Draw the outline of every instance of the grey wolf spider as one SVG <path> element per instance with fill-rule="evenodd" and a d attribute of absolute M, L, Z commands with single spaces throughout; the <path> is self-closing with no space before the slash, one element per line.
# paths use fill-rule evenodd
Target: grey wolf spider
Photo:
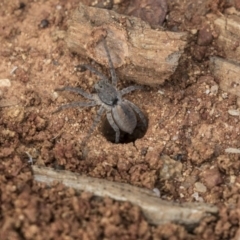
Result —
<path fill-rule="evenodd" d="M 88 93 L 84 91 L 80 88 L 74 87 L 65 87 L 55 90 L 58 91 L 67 91 L 76 93 L 81 95 L 91 101 L 83 102 L 73 102 L 59 107 L 56 112 L 60 111 L 67 108 L 74 107 L 91 107 L 99 105 L 100 107 L 97 112 L 97 115 L 94 120 L 92 125 L 86 138 L 88 139 L 95 128 L 99 122 L 104 112 L 106 112 L 106 116 L 110 126 L 114 129 L 115 133 L 115 143 L 119 143 L 120 135 L 120 130 L 127 133 L 132 134 L 137 125 L 137 113 L 143 124 L 147 128 L 147 121 L 144 115 L 140 109 L 136 105 L 129 101 L 123 98 L 123 96 L 135 90 L 143 88 L 140 86 L 130 86 L 120 90 L 117 89 L 117 78 L 116 74 L 105 39 L 103 39 L 103 43 L 107 56 L 111 75 L 112 83 L 110 83 L 107 77 L 92 67 L 88 65 L 80 65 L 82 70 L 88 70 L 97 75 L 100 79 L 94 86 L 96 93 L 92 94 Z"/>

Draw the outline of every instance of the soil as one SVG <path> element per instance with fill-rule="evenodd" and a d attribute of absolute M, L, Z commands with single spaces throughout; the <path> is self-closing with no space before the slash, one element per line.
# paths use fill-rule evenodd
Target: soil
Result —
<path fill-rule="evenodd" d="M 104 73 L 108 75 L 108 68 L 98 65 L 90 60 L 76 55 L 68 50 L 64 41 L 64 36 L 71 13 L 78 6 L 79 0 L 41 0 L 37 1 L 29 0 L 2 0 L 0 4 L 0 174 L 0 239 L 7 239 L 236 239 L 240 238 L 239 223 L 240 218 L 239 177 L 239 154 L 226 154 L 225 148 L 239 148 L 240 136 L 239 117 L 229 115 L 228 110 L 239 108 L 239 99 L 235 96 L 222 91 L 208 68 L 209 57 L 214 55 L 224 57 L 224 54 L 216 43 L 217 34 L 205 16 L 210 12 L 221 15 L 228 8 L 235 5 L 237 9 L 240 1 L 195 1 L 168 1 L 168 12 L 162 28 L 172 31 L 188 31 L 190 36 L 189 42 L 178 68 L 173 76 L 163 86 L 149 87 L 133 92 L 126 97 L 142 109 L 148 119 L 148 127 L 144 136 L 132 142 L 128 139 L 122 144 L 113 144 L 104 122 L 93 132 L 83 151 L 80 145 L 86 136 L 96 113 L 96 108 L 85 108 L 81 110 L 74 108 L 54 113 L 62 104 L 81 99 L 81 97 L 71 93 L 54 91 L 54 89 L 65 86 L 77 86 L 92 93 L 97 77 L 87 71 L 81 72 L 74 71 L 74 66 L 85 63 L 92 64 Z M 158 188 L 163 199 L 179 202 L 192 202 L 196 201 L 214 204 L 219 207 L 219 215 L 206 218 L 192 232 L 188 232 L 184 227 L 173 223 L 157 226 L 149 224 L 139 208 L 127 202 L 120 202 L 107 198 L 99 198 L 85 192 L 79 193 L 60 184 L 51 187 L 33 180 L 29 155 L 33 158 L 34 163 L 56 168 L 63 169 L 113 181 L 124 182 L 151 189 Z M 161 171 L 163 165 L 160 159 L 164 154 L 181 165 L 179 173 L 164 177 Z M 129 12 L 127 1 L 113 1 L 113 9 L 121 13 Z M 120 81 L 119 88 L 126 87 L 133 83 Z M 97 3 L 84 0 L 84 4 L 95 5 Z"/>

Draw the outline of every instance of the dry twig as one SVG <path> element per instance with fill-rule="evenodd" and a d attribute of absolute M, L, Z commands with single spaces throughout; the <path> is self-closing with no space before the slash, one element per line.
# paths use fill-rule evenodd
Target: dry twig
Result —
<path fill-rule="evenodd" d="M 102 179 L 94 178 L 85 176 L 67 171 L 54 170 L 53 168 L 41 167 L 36 166 L 32 166 L 35 180 L 49 184 L 56 181 L 61 183 L 68 187 L 73 188 L 77 190 L 90 192 L 97 196 L 103 197 L 107 196 L 120 201 L 128 201 L 140 207 L 149 222 L 156 225 L 171 222 L 184 225 L 186 228 L 190 229 L 198 225 L 203 218 L 212 214 L 218 214 L 218 208 L 214 206 L 202 203 L 190 203 L 180 204 L 162 200 L 156 196 L 154 192 L 149 190 L 129 185 L 129 184 L 113 182 Z"/>

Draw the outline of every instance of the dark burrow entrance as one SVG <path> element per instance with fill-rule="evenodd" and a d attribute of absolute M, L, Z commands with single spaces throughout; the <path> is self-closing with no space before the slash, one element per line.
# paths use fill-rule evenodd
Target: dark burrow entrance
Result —
<path fill-rule="evenodd" d="M 142 138 L 145 134 L 147 130 L 148 126 L 148 119 L 145 113 L 145 116 L 147 120 L 147 126 L 144 126 L 142 122 L 141 123 L 141 119 L 137 118 L 137 125 L 133 133 L 131 134 L 126 133 L 122 131 L 120 131 L 120 138 L 119 143 L 128 143 L 133 142 L 138 139 Z M 101 126 L 101 131 L 106 139 L 111 142 L 114 143 L 115 143 L 115 132 L 111 126 L 110 125 L 106 117 L 106 115 L 103 119 Z"/>

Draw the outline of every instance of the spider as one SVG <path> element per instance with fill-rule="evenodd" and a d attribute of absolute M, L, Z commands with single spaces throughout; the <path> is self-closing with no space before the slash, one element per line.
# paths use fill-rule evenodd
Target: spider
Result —
<path fill-rule="evenodd" d="M 94 86 L 96 93 L 91 94 L 86 92 L 80 88 L 74 87 L 65 87 L 58 89 L 54 89 L 57 91 L 67 91 L 76 93 L 81 95 L 90 101 L 84 102 L 74 102 L 60 106 L 56 111 L 57 112 L 67 108 L 74 107 L 91 107 L 99 105 L 100 107 L 97 112 L 97 116 L 95 118 L 87 136 L 87 138 L 90 136 L 101 119 L 102 115 L 106 112 L 106 116 L 110 126 L 114 129 L 115 133 L 115 143 L 119 143 L 120 135 L 120 130 L 127 133 L 132 134 L 137 125 L 137 114 L 143 123 L 144 127 L 147 127 L 147 121 L 142 111 L 133 103 L 123 98 L 123 96 L 135 90 L 143 88 L 141 86 L 135 85 L 124 88 L 121 90 L 117 90 L 117 78 L 116 74 L 105 39 L 103 39 L 103 45 L 105 49 L 107 56 L 110 69 L 112 83 L 110 83 L 107 77 L 103 74 L 98 71 L 94 68 L 88 65 L 80 65 L 81 70 L 88 70 L 97 75 L 100 79 Z"/>

